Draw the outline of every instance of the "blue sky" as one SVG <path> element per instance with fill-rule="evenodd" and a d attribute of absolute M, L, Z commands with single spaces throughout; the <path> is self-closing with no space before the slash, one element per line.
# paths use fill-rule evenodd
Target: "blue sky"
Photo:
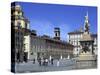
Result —
<path fill-rule="evenodd" d="M 50 4 L 33 3 L 22 2 L 17 2 L 17 4 L 21 5 L 22 9 L 24 13 L 24 15 L 28 20 L 29 18 L 31 31 L 32 29 L 35 30 L 36 30 L 38 35 L 44 35 L 44 34 L 48 35 L 52 37 L 54 37 L 54 27 L 59 27 L 61 32 L 61 36 L 62 40 L 66 40 L 67 38 L 67 33 L 78 29 L 81 27 L 84 27 L 84 24 L 85 16 L 87 12 L 88 11 L 90 26 L 90 32 L 93 33 L 97 33 L 97 9 L 96 7 L 82 6 L 66 5 Z"/>

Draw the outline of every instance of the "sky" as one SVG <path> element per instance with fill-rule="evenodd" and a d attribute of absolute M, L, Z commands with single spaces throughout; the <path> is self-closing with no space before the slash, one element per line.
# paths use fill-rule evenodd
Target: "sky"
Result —
<path fill-rule="evenodd" d="M 66 40 L 68 35 L 67 33 L 74 31 L 78 29 L 80 29 L 80 27 L 83 27 L 84 29 L 84 24 L 86 13 L 88 12 L 90 27 L 90 32 L 93 33 L 97 33 L 97 9 L 96 7 L 84 6 L 68 5 L 50 4 L 34 3 L 20 2 L 15 3 L 18 4 L 22 7 L 22 11 L 24 12 L 24 16 L 30 21 L 30 28 L 31 30 L 35 30 L 37 31 L 37 35 L 41 36 L 43 35 L 47 35 L 53 37 L 54 37 L 54 29 L 55 27 L 59 27 L 60 29 L 60 31 L 61 35 L 60 35 L 62 40 Z"/>

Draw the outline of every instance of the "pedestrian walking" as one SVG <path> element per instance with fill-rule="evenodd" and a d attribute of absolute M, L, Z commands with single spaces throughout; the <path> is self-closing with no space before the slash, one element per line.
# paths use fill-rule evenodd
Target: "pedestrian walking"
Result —
<path fill-rule="evenodd" d="M 48 65 L 48 59 L 45 59 L 45 63 L 47 67 Z"/>
<path fill-rule="evenodd" d="M 51 60 L 51 64 L 53 65 L 53 57 Z"/>
<path fill-rule="evenodd" d="M 41 65 L 41 58 L 39 58 L 38 60 L 40 67 Z"/>
<path fill-rule="evenodd" d="M 57 67 L 59 67 L 59 59 L 57 62 Z"/>
<path fill-rule="evenodd" d="M 45 59 L 43 59 L 43 66 L 45 66 Z"/>
<path fill-rule="evenodd" d="M 35 64 L 35 59 L 33 59 L 33 64 Z"/>

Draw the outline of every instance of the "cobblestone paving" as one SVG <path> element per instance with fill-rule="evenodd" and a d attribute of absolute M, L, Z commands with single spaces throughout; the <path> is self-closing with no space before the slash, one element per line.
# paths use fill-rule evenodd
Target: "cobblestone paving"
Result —
<path fill-rule="evenodd" d="M 60 60 L 59 62 L 59 66 L 57 66 L 57 60 L 55 60 L 53 65 L 52 66 L 49 62 L 48 66 L 42 66 L 44 65 L 40 66 L 37 61 L 34 65 L 32 61 L 26 63 L 22 63 L 16 64 L 16 71 L 17 73 L 30 72 L 40 72 L 53 71 L 62 71 L 67 70 L 80 69 L 92 68 L 96 68 L 96 63 L 92 62 L 93 63 L 89 62 L 80 62 L 82 63 L 78 62 L 77 62 L 73 60 Z"/>

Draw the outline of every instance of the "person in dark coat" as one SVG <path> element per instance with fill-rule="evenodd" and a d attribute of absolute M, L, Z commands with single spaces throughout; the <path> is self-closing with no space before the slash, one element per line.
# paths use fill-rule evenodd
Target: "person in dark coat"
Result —
<path fill-rule="evenodd" d="M 35 59 L 33 59 L 33 64 L 35 64 Z"/>
<path fill-rule="evenodd" d="M 51 64 L 53 65 L 53 57 L 51 60 Z"/>
<path fill-rule="evenodd" d="M 38 60 L 40 67 L 41 65 L 41 58 L 39 58 Z"/>

